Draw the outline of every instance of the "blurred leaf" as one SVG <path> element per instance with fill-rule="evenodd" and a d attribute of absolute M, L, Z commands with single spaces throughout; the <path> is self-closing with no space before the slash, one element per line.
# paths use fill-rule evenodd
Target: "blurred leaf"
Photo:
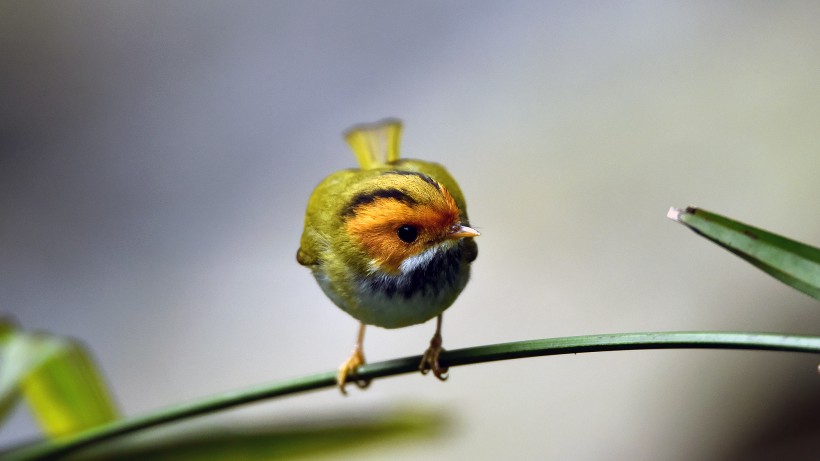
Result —
<path fill-rule="evenodd" d="M 11 411 L 19 396 L 19 389 L 14 376 L 20 374 L 11 368 L 12 364 L 7 357 L 8 344 L 11 342 L 15 329 L 13 323 L 9 320 L 5 318 L 0 318 L 0 425 L 7 418 Z"/>
<path fill-rule="evenodd" d="M 90 356 L 81 343 L 75 340 L 50 334 L 37 332 L 33 333 L 20 331 L 9 319 L 0 319 L 0 409 L 0 421 L 8 415 L 20 396 L 24 397 L 43 430 L 50 438 L 73 434 L 117 419 L 117 413 L 107 388 Z"/>
<path fill-rule="evenodd" d="M 288 422 L 286 426 L 273 426 L 267 422 L 233 424 L 229 427 L 212 424 L 183 424 L 184 431 L 177 424 L 107 441 L 64 459 L 78 461 L 87 461 L 115 459 L 119 461 L 144 460 L 164 461 L 189 460 L 205 461 L 238 460 L 254 461 L 258 460 L 311 459 L 319 457 L 325 459 L 348 459 L 355 456 L 357 450 L 382 444 L 389 444 L 393 447 L 402 442 L 418 442 L 435 438 L 441 435 L 446 427 L 446 419 L 439 412 L 414 409 L 401 409 L 378 414 L 298 422 Z"/>
<path fill-rule="evenodd" d="M 786 284 L 816 299 L 820 299 L 820 249 L 738 222 L 726 217 L 693 207 L 684 209 L 671 208 L 667 216 L 685 225 L 701 235 L 737 255 Z"/>

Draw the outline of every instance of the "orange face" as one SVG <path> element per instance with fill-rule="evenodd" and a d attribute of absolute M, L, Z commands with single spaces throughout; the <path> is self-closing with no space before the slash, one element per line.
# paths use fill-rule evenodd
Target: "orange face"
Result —
<path fill-rule="evenodd" d="M 346 227 L 348 234 L 364 250 L 379 269 L 392 274 L 397 274 L 403 261 L 443 242 L 463 236 L 459 210 L 453 198 L 442 185 L 425 176 L 400 174 L 395 180 L 385 181 L 374 190 L 357 195 L 349 206 Z"/>

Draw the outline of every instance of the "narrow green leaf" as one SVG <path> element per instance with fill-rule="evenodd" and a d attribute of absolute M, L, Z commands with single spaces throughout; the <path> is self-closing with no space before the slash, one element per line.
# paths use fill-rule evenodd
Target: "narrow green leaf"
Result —
<path fill-rule="evenodd" d="M 44 333 L 30 333 L 16 329 L 12 322 L 0 321 L 0 414 L 0 419 L 6 417 L 21 396 L 26 400 L 45 433 L 51 437 L 70 435 L 117 419 L 117 412 L 106 386 L 89 354 L 80 342 L 72 339 Z"/>
<path fill-rule="evenodd" d="M 820 354 L 820 337 L 761 333 L 725 332 L 655 332 L 640 333 L 606 334 L 532 340 L 482 346 L 446 351 L 440 357 L 441 365 L 451 367 L 495 361 L 554 355 L 623 350 L 664 349 L 726 349 L 795 352 Z M 20 461 L 53 460 L 99 444 L 103 442 L 171 423 L 263 400 L 330 387 L 336 393 L 336 370 L 325 372 L 217 395 L 192 403 L 182 404 L 144 415 L 120 420 L 98 427 L 93 428 L 71 437 L 40 443 L 0 454 L 4 461 Z M 421 355 L 362 365 L 351 379 L 372 379 L 407 373 L 417 373 Z"/>
<path fill-rule="evenodd" d="M 170 425 L 112 440 L 69 457 L 77 461 L 114 460 L 123 461 L 142 460 L 163 461 L 186 460 L 209 461 L 235 460 L 256 461 L 302 459 L 354 459 L 364 449 L 380 445 L 388 445 L 393 449 L 399 449 L 397 443 L 433 443 L 433 439 L 442 436 L 447 427 L 448 420 L 439 410 L 406 407 L 381 411 L 368 410 L 367 414 L 323 415 L 311 415 L 281 423 L 272 423 L 268 420 L 232 421 L 228 427 L 218 421 Z"/>
<path fill-rule="evenodd" d="M 684 209 L 671 208 L 666 216 L 685 225 L 699 234 L 737 255 L 784 283 L 816 299 L 820 299 L 820 249 L 772 233 L 764 230 L 735 221 L 729 218 L 694 207 L 688 207 Z"/>

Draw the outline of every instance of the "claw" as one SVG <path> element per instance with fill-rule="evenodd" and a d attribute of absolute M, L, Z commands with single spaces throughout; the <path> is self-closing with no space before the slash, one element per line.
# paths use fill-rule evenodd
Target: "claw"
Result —
<path fill-rule="evenodd" d="M 351 355 L 339 368 L 337 374 L 337 384 L 342 394 L 347 395 L 347 392 L 345 386 L 348 382 L 352 382 L 359 388 L 364 389 L 368 387 L 370 383 L 370 379 L 356 379 L 352 381 L 348 381 L 348 375 L 353 374 L 355 375 L 358 367 L 365 364 L 365 358 L 360 347 L 356 347 Z"/>
<path fill-rule="evenodd" d="M 352 374 L 355 375 L 359 366 L 366 364 L 363 352 L 363 344 L 365 324 L 361 322 L 356 344 L 352 354 L 339 368 L 337 374 L 337 385 L 343 395 L 348 395 L 345 386 L 348 381 L 348 375 Z M 368 379 L 357 379 L 352 382 L 361 389 L 367 388 L 372 380 Z"/>
<path fill-rule="evenodd" d="M 442 381 L 447 380 L 449 367 L 440 366 L 439 359 L 440 353 L 444 351 L 444 349 L 440 347 L 440 340 L 438 346 L 433 345 L 435 339 L 431 341 L 431 345 L 424 353 L 419 369 L 421 373 L 426 375 L 428 372 L 432 371 L 435 377 Z"/>
<path fill-rule="evenodd" d="M 444 382 L 449 377 L 448 372 L 449 368 L 441 366 L 439 362 L 440 354 L 445 350 L 442 346 L 443 340 L 440 332 L 442 319 L 439 315 L 437 322 L 437 328 L 428 348 L 423 355 L 419 368 L 420 372 L 425 375 L 431 370 L 435 377 Z"/>

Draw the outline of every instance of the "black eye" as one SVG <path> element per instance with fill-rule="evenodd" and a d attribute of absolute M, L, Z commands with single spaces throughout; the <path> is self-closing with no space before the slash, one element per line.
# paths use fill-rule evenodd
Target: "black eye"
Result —
<path fill-rule="evenodd" d="M 403 241 L 407 243 L 411 243 L 415 241 L 418 235 L 418 231 L 416 227 L 409 225 L 403 225 L 397 229 L 397 233 L 398 237 Z"/>

